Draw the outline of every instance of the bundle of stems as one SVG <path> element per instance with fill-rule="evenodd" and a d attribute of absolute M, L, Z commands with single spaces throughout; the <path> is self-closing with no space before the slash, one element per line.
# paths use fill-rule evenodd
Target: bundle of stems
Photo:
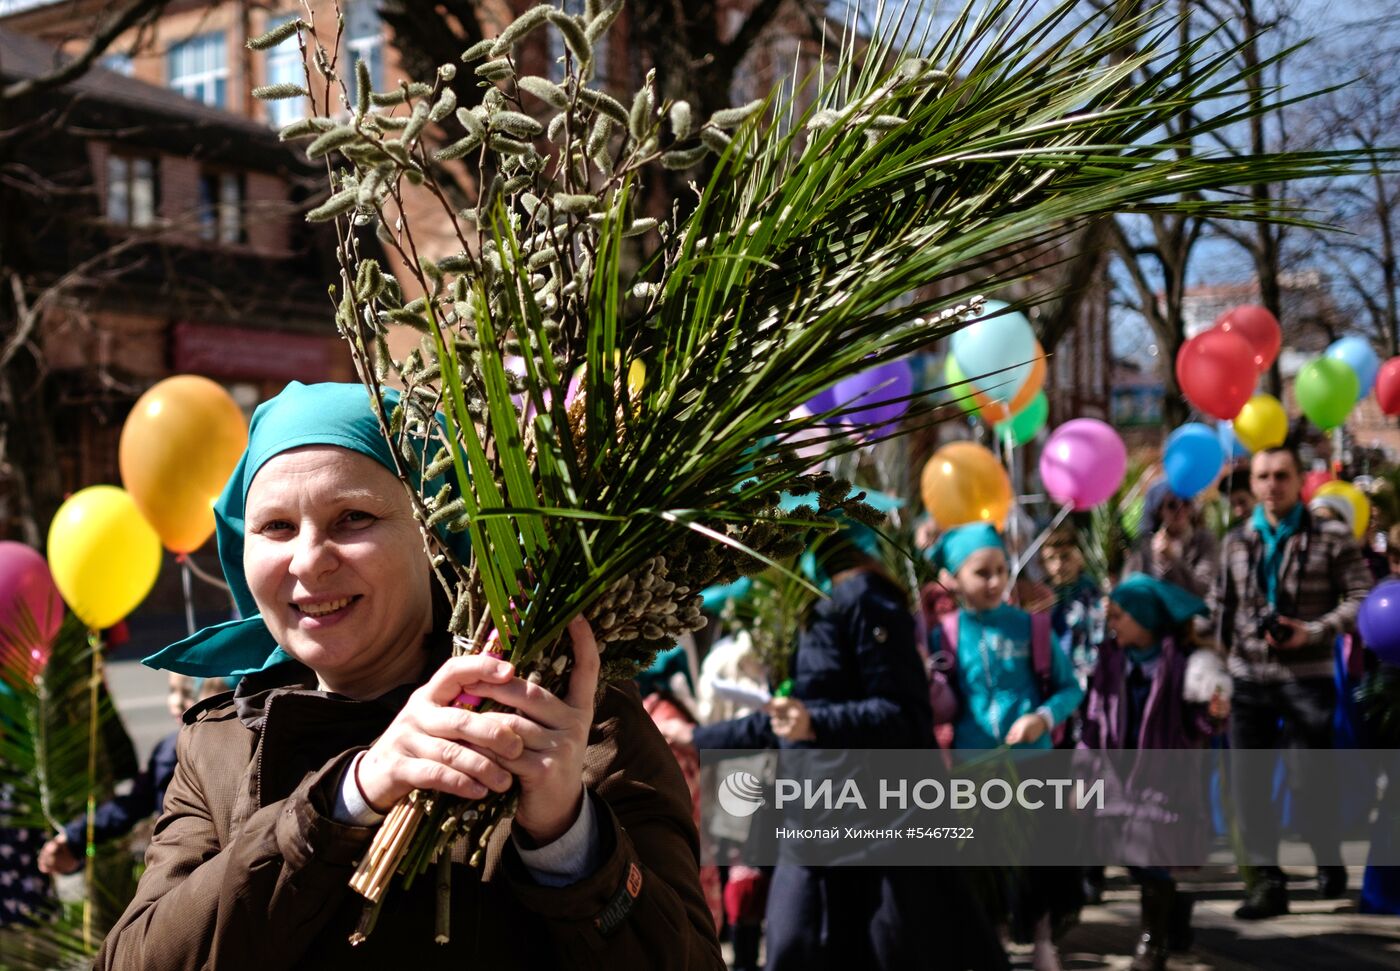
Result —
<path fill-rule="evenodd" d="M 625 5 L 588 0 L 581 16 L 539 5 L 428 78 L 375 93 L 362 66 L 351 95 L 336 66 L 337 39 L 307 15 L 251 42 L 265 48 L 298 34 L 308 63 L 306 86 L 273 85 L 259 96 L 310 98 L 316 112 L 281 132 L 327 162 L 333 193 L 307 217 L 337 223 L 341 276 L 333 292 L 337 322 L 395 448 L 437 577 L 455 604 L 450 629 L 472 651 L 490 629 L 522 675 L 559 689 L 572 661 L 564 625 L 582 611 L 602 643 L 604 679 L 628 678 L 683 631 L 700 625 L 698 591 L 793 557 L 813 529 L 833 529 L 832 510 L 872 523 L 879 518 L 843 480 L 818 472 L 790 444 L 838 415 L 798 409 L 831 384 L 930 344 L 981 314 L 981 295 L 1024 275 L 1031 260 L 1107 213 L 1185 211 L 1225 218 L 1302 220 L 1236 190 L 1351 169 L 1358 161 L 1345 153 L 1279 153 L 1243 158 L 1187 152 L 1183 142 L 1244 121 L 1278 99 L 1250 97 L 1246 82 L 1273 62 L 1247 64 L 1224 37 L 1180 46 L 1173 21 L 1133 14 L 1136 4 L 994 0 L 971 4 L 938 33 L 918 5 L 874 11 L 878 31 L 814 53 L 808 78 L 776 96 L 698 118 L 688 103 L 661 98 L 650 75 L 635 93 L 602 88 L 595 79 L 599 47 Z M 411 880 L 462 838 L 472 860 L 511 807 L 509 796 L 469 804 L 423 792 L 392 814 L 355 881 L 376 907 L 394 871 Z M 694 172 L 694 196 L 647 206 L 646 178 L 659 167 Z M 556 32 L 566 52 L 552 77 L 524 74 L 520 53 L 543 32 Z M 828 456 L 856 451 L 871 428 L 830 425 Z M 384 338 L 394 325 L 421 331 L 420 347 L 395 360 Z M 436 529 L 467 532 L 472 553 L 463 561 L 437 540 Z M 425 251 L 429 230 L 449 226 L 456 245 L 445 255 Z M 928 417 L 935 406 L 920 397 L 909 413 Z"/>

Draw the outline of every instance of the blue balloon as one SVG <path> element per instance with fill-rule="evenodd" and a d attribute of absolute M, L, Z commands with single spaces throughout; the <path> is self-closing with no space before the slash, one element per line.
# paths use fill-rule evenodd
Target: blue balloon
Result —
<path fill-rule="evenodd" d="M 1168 437 L 1163 459 L 1163 464 L 1169 486 L 1176 495 L 1183 498 L 1192 498 L 1216 481 L 1225 459 L 1225 454 L 1216 430 L 1202 423 L 1194 422 L 1181 426 Z"/>
<path fill-rule="evenodd" d="M 1371 391 L 1376 379 L 1381 361 L 1367 339 L 1354 335 L 1341 338 L 1327 348 L 1325 356 L 1340 360 L 1350 366 L 1357 376 L 1359 389 L 1357 397 L 1358 401 Z"/>
<path fill-rule="evenodd" d="M 1012 401 L 1032 372 L 1036 351 L 1036 338 L 1027 318 L 1002 301 L 986 300 L 983 318 L 956 331 L 952 337 L 952 354 L 962 373 L 990 398 L 1005 403 Z"/>
<path fill-rule="evenodd" d="M 1232 423 L 1228 421 L 1220 421 L 1216 427 L 1223 454 L 1227 460 L 1250 457 L 1251 452 L 1239 439 L 1233 429 Z"/>

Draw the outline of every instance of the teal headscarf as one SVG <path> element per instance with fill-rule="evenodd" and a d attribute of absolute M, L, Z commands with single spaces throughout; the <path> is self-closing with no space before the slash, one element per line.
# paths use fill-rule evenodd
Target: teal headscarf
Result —
<path fill-rule="evenodd" d="M 839 524 L 834 537 L 851 545 L 862 554 L 878 561 L 883 553 L 881 535 L 875 529 L 848 516 L 839 509 L 830 511 L 827 515 Z M 799 559 L 798 566 L 800 572 L 826 593 L 831 590 L 831 578 L 816 549 L 808 548 Z M 877 511 L 887 514 L 903 506 L 903 500 L 875 490 L 860 490 L 853 488 L 850 494 L 865 493 L 863 501 Z M 808 497 L 795 497 L 785 493 L 780 503 L 782 510 L 792 513 L 803 505 L 811 512 L 812 500 Z M 828 534 L 819 533 L 811 539 L 818 541 Z"/>
<path fill-rule="evenodd" d="M 1122 580 L 1110 595 L 1110 599 L 1145 629 L 1155 635 L 1160 635 L 1170 628 L 1184 623 L 1194 616 L 1207 614 L 1207 605 L 1201 598 L 1174 584 L 1140 573 L 1131 573 Z"/>
<path fill-rule="evenodd" d="M 281 393 L 257 407 L 250 425 L 248 446 L 214 507 L 220 564 L 241 619 L 210 627 L 143 660 L 149 666 L 198 677 L 238 676 L 262 670 L 289 659 L 272 637 L 259 614 L 243 569 L 246 498 L 256 474 L 270 459 L 288 450 L 309 445 L 336 445 L 375 459 L 391 471 L 395 469 L 392 449 L 381 433 L 366 387 L 359 384 L 340 383 L 304 384 L 292 381 Z M 439 530 L 439 536 L 464 559 L 469 553 L 466 536 Z M 383 395 L 386 410 L 397 406 L 398 393 L 388 389 Z M 436 491 L 442 482 L 441 477 L 428 483 L 429 491 Z"/>
<path fill-rule="evenodd" d="M 982 549 L 993 548 L 1005 551 L 1005 547 L 999 532 L 990 523 L 971 523 L 948 529 L 936 542 L 930 554 L 933 565 L 955 574 L 968 557 Z"/>

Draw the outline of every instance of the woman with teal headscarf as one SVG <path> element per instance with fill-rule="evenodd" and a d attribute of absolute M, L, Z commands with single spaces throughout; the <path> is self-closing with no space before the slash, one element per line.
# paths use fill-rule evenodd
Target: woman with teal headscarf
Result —
<path fill-rule="evenodd" d="M 576 660 L 567 693 L 560 698 L 516 676 L 510 664 L 486 652 L 452 658 L 444 599 L 438 593 L 409 496 L 366 390 L 357 384 L 292 384 L 254 413 L 245 454 L 215 506 L 220 561 L 243 620 L 208 629 L 147 659 L 152 666 L 194 676 L 244 675 L 237 689 L 196 706 L 185 715 L 176 768 L 135 898 L 104 944 L 98 968 L 241 968 L 462 967 L 472 959 L 490 967 L 551 968 L 604 961 L 621 966 L 722 967 L 714 929 L 700 892 L 687 791 L 634 691 L 611 686 L 597 695 L 598 651 L 584 620 L 569 625 Z M 347 882 L 385 813 L 412 789 L 438 790 L 473 799 L 514 787 L 520 797 L 512 825 L 492 835 L 483 867 L 464 865 L 477 847 L 453 847 L 452 938 L 447 948 L 434 943 L 433 881 L 391 889 L 373 934 L 353 951 L 348 941 L 363 906 Z M 464 692 L 499 703 L 491 712 L 469 712 L 456 706 Z M 460 535 L 438 533 L 433 541 L 465 554 Z"/>
<path fill-rule="evenodd" d="M 1224 727 L 1231 684 L 1222 662 L 1211 649 L 1194 645 L 1192 623 L 1208 611 L 1203 599 L 1174 584 L 1139 572 L 1126 575 L 1109 596 L 1108 625 L 1110 635 L 1089 685 L 1081 744 L 1085 748 L 1112 751 L 1200 748 Z M 1131 968 L 1135 971 L 1164 971 L 1170 951 L 1190 948 L 1192 899 L 1180 891 L 1170 871 L 1150 863 L 1182 854 L 1182 839 L 1197 840 L 1207 827 L 1204 782 L 1197 796 L 1185 801 L 1180 779 L 1156 777 L 1177 770 L 1177 764 L 1139 757 L 1118 806 L 1109 808 L 1122 834 L 1119 850 L 1125 862 L 1143 864 L 1130 869 L 1141 885 L 1141 933 Z M 1181 822 L 1172 826 L 1133 818 L 1132 807 L 1140 805 Z"/>

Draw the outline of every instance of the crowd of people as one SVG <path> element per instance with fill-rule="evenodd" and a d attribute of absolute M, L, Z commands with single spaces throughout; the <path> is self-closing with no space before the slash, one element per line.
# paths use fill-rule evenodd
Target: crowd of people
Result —
<path fill-rule="evenodd" d="M 1400 530 L 1385 560 L 1364 556 L 1342 503 L 1302 500 L 1303 464 L 1290 448 L 1268 448 L 1220 483 L 1232 525 L 1218 541 L 1192 503 L 1159 486 L 1149 490 L 1140 538 L 1116 576 L 1091 578 L 1071 523 L 1049 530 L 1029 571 L 994 526 L 976 522 L 925 535 L 933 582 L 908 591 L 881 561 L 879 535 L 851 519 L 805 564 L 824 591 L 794 631 L 785 684 L 775 684 L 746 631 L 734 628 L 700 654 L 692 641 L 663 653 L 632 689 L 597 687 L 599 657 L 586 621 L 570 625 L 576 660 L 567 693 L 555 696 L 486 654 L 452 658 L 442 604 L 421 561 L 421 539 L 359 386 L 297 386 L 258 409 L 247 454 L 217 506 L 221 559 L 245 619 L 204 631 L 150 659 L 159 667 L 209 681 L 128 792 L 96 813 L 24 852 L 27 863 L 53 875 L 78 869 L 89 837 L 116 839 L 144 816 L 158 815 L 140 887 L 97 958 L 99 968 L 334 966 L 421 954 L 425 968 L 446 960 L 431 942 L 432 888 L 422 885 L 383 913 L 369 944 L 348 948 L 360 908 L 347 877 L 387 810 L 414 787 L 476 797 L 518 786 L 519 806 L 509 830 L 491 838 L 484 867 L 466 866 L 452 894 L 455 954 L 485 955 L 501 966 L 554 967 L 561 958 L 653 967 L 719 967 L 718 933 L 729 935 L 735 968 L 1009 968 L 1008 941 L 1030 945 L 1038 971 L 1060 967 L 1056 941 L 1103 889 L 1103 868 L 1022 866 L 1008 869 L 751 866 L 738 857 L 697 869 L 693 825 L 700 825 L 700 752 L 707 749 L 1085 749 L 1119 753 L 1215 746 L 1329 748 L 1341 696 L 1335 660 L 1365 661 L 1353 625 L 1380 567 L 1400 572 Z M 1290 908 L 1267 779 L 1231 778 L 1248 880 L 1239 920 L 1274 918 Z M 1131 968 L 1161 971 L 1169 953 L 1191 947 L 1191 899 L 1171 869 L 1124 859 L 1141 890 L 1141 932 Z M 1317 854 L 1319 893 L 1336 898 L 1348 890 L 1326 819 L 1294 820 Z M 1400 913 L 1393 873 L 1363 891 L 1364 909 Z M 715 690 L 721 679 L 773 697 L 749 709 Z M 318 604 L 363 604 L 359 624 L 335 626 Z M 455 705 L 465 691 L 512 709 L 467 713 Z M 1308 777 L 1292 784 L 1327 788 L 1336 780 Z"/>
<path fill-rule="evenodd" d="M 1200 506 L 1160 483 L 1148 490 L 1139 537 L 1111 578 L 1088 577 L 1077 529 L 1068 522 L 1049 531 L 1038 553 L 1040 585 L 1026 569 L 1016 578 L 1005 539 L 989 524 L 971 524 L 924 536 L 937 580 L 919 591 L 904 591 L 877 557 L 867 529 L 848 523 L 821 576 L 830 593 L 796 634 L 789 689 L 764 707 L 740 711 L 714 693 L 720 679 L 771 688 L 743 630 L 730 630 L 700 659 L 679 648 L 664 657 L 672 675 L 644 686 L 686 714 L 662 726 L 674 749 L 692 758 L 696 749 L 1073 747 L 1114 752 L 1228 746 L 1244 749 L 1331 748 L 1340 695 L 1336 658 L 1353 670 L 1366 659 L 1353 627 L 1362 601 L 1388 569 L 1400 570 L 1400 528 L 1390 530 L 1389 558 L 1368 557 L 1354 537 L 1351 506 L 1331 495 L 1303 501 L 1304 466 L 1294 449 L 1265 448 L 1219 482 L 1230 518 L 1223 538 L 1207 526 Z M 994 875 L 969 869 L 916 870 L 780 866 L 762 872 L 737 861 L 711 878 L 727 878 L 714 917 L 732 936 L 736 969 L 836 968 L 855 958 L 877 967 L 1009 968 L 1006 941 L 1030 944 L 1036 969 L 1059 968 L 1056 940 L 1103 891 L 1103 867 L 1022 867 Z M 1287 879 L 1277 864 L 1280 833 L 1271 780 L 1256 778 L 1262 760 L 1228 780 L 1243 849 L 1238 862 L 1247 887 L 1234 915 L 1245 922 L 1289 913 Z M 1141 931 L 1131 966 L 1136 971 L 1164 969 L 1170 953 L 1191 947 L 1192 899 L 1168 867 L 1129 866 L 1141 890 Z M 1338 899 L 1348 890 L 1335 833 L 1313 799 L 1292 823 L 1317 856 L 1319 895 Z M 1362 909 L 1400 913 L 1392 885 L 1368 872 Z M 1327 760 L 1311 761 L 1291 786 L 1332 787 Z M 1209 818 L 1205 785 L 1192 813 Z M 765 961 L 759 961 L 759 927 L 766 939 Z"/>

